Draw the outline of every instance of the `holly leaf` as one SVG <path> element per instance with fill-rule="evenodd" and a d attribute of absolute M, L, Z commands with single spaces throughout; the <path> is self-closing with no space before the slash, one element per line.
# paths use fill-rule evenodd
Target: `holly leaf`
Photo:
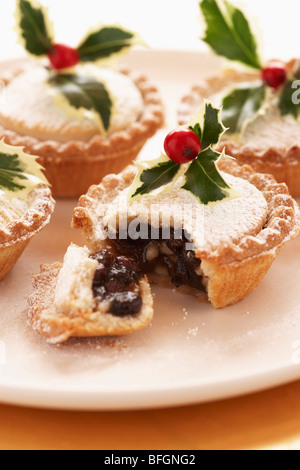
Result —
<path fill-rule="evenodd" d="M 205 101 L 204 105 L 199 112 L 193 117 L 188 125 L 189 129 L 190 129 L 197 134 L 201 142 L 201 152 L 211 146 L 217 145 L 220 140 L 226 129 L 223 124 L 221 118 L 221 109 L 213 107 L 211 103 L 207 101 Z"/>
<path fill-rule="evenodd" d="M 231 133 L 239 132 L 246 120 L 253 118 L 261 107 L 266 95 L 266 88 L 263 86 L 250 86 L 235 89 L 223 99 L 222 119 L 225 126 L 229 129 Z"/>
<path fill-rule="evenodd" d="M 200 153 L 199 157 L 191 163 L 185 174 L 185 183 L 182 188 L 190 192 L 198 198 L 202 204 L 207 204 L 210 202 L 216 202 L 228 197 L 228 191 L 230 188 L 221 175 L 218 170 L 216 164 L 217 161 L 222 158 L 222 155 L 211 148 L 209 148 Z"/>
<path fill-rule="evenodd" d="M 56 92 L 62 94 L 68 101 L 71 106 L 77 109 L 85 108 L 84 109 L 96 112 L 100 118 L 105 130 L 109 129 L 112 108 L 113 104 L 109 94 L 104 84 L 89 76 L 77 74 L 55 74 L 49 78 L 49 84 L 54 88 Z"/>
<path fill-rule="evenodd" d="M 49 51 L 54 41 L 52 35 L 51 30 L 52 28 L 47 16 L 45 9 L 39 4 L 37 0 L 33 1 L 27 0 L 17 0 L 17 9 L 16 13 L 18 30 L 28 52 L 34 55 L 39 56 L 46 55 Z"/>
<path fill-rule="evenodd" d="M 26 187 L 20 184 L 19 180 L 25 180 L 28 178 L 23 174 L 24 168 L 20 164 L 19 158 L 17 154 L 13 155 L 9 155 L 1 152 L 0 155 L 0 189 L 7 189 L 12 192 L 24 189 Z"/>
<path fill-rule="evenodd" d="M 199 5 L 203 15 L 206 25 L 205 37 L 203 39 L 217 54 L 233 61 L 237 61 L 256 69 L 262 69 L 262 63 L 258 53 L 258 48 L 255 37 L 245 16 L 242 11 L 235 7 L 226 0 L 202 0 Z"/>
<path fill-rule="evenodd" d="M 300 108 L 300 80 L 289 79 L 283 87 L 280 94 L 278 104 L 282 116 L 290 114 L 296 118 L 298 117 Z"/>
<path fill-rule="evenodd" d="M 132 198 L 138 195 L 143 195 L 148 193 L 154 190 L 171 182 L 179 171 L 180 165 L 170 160 L 159 162 L 153 166 L 138 173 L 137 177 L 135 181 L 135 186 L 138 185 L 138 187 L 132 196 Z M 140 187 L 138 183 L 142 183 Z"/>
<path fill-rule="evenodd" d="M 0 143 L 0 197 L 4 194 L 9 199 L 16 197 L 26 199 L 31 190 L 40 184 L 50 185 L 49 184 L 42 172 L 42 168 L 36 161 L 37 157 L 24 153 L 23 148 L 19 147 L 15 147 L 5 144 L 3 140 Z"/>
<path fill-rule="evenodd" d="M 137 43 L 142 42 L 136 34 L 130 31 L 114 26 L 106 26 L 92 33 L 78 46 L 77 51 L 82 62 L 94 61 L 107 58 L 114 54 L 118 53 L 123 50 L 128 48 Z"/>
<path fill-rule="evenodd" d="M 139 195 L 143 195 L 163 186 L 162 191 L 171 191 L 176 183 L 182 184 L 181 177 L 185 180 L 181 188 L 190 192 L 203 204 L 219 201 L 230 196 L 234 197 L 238 197 L 237 192 L 227 184 L 218 170 L 217 163 L 221 158 L 225 158 L 225 154 L 215 151 L 214 148 L 219 141 L 225 130 L 220 117 L 221 109 L 214 108 L 212 104 L 206 101 L 196 115 L 192 118 L 187 127 L 197 134 L 201 141 L 201 151 L 198 157 L 191 163 L 180 165 L 168 159 L 167 155 L 163 155 L 158 159 L 148 162 L 138 163 L 138 173 L 129 191 L 131 198 Z"/>

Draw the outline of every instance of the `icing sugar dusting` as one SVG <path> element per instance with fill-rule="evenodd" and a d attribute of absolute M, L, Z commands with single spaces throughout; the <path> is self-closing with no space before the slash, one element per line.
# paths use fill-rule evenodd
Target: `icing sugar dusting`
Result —
<path fill-rule="evenodd" d="M 3 229 L 5 226 L 18 219 L 28 210 L 29 206 L 27 201 L 21 199 L 15 198 L 11 201 L 5 198 L 1 199 L 1 193 L 5 194 L 0 190 L 0 227 Z"/>
<path fill-rule="evenodd" d="M 32 136 L 43 140 L 54 139 L 61 142 L 69 140 L 72 126 L 76 125 L 76 139 L 85 141 L 100 133 L 97 121 L 91 118 L 91 113 L 87 112 L 85 117 L 79 122 L 75 117 L 67 116 L 64 111 L 55 105 L 55 101 L 49 94 L 46 83 L 49 76 L 47 70 L 41 67 L 32 68 L 15 78 L 6 88 L 6 102 L 0 105 L 0 121 L 3 125 L 8 124 L 10 129 L 21 134 L 27 133 Z M 131 79 L 123 74 L 108 68 L 102 68 L 91 65 L 78 66 L 78 72 L 94 77 L 106 84 L 113 101 L 114 105 L 108 134 L 125 129 L 138 119 L 143 107 L 143 101 L 140 92 Z"/>
<path fill-rule="evenodd" d="M 119 195 L 109 206 L 104 213 L 104 217 L 101 223 L 105 226 L 114 227 L 119 220 L 119 227 L 130 225 L 130 221 L 135 224 L 149 224 L 154 227 L 170 225 L 176 229 L 183 227 L 198 249 L 217 250 L 219 246 L 233 241 L 237 241 L 248 235 L 256 235 L 262 228 L 266 221 L 268 208 L 267 203 L 262 193 L 250 183 L 242 179 L 223 173 L 224 179 L 242 196 L 238 198 L 227 200 L 211 207 L 199 203 L 197 199 L 189 192 L 182 189 L 175 190 L 171 193 L 161 193 L 157 196 L 147 195 L 131 202 L 127 202 L 128 189 L 122 191 Z M 100 227 L 97 233 L 101 233 Z"/>

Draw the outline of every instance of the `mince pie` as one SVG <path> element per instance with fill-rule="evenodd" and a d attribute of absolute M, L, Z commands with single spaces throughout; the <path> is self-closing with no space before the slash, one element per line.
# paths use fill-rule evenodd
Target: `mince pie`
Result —
<path fill-rule="evenodd" d="M 232 156 L 241 164 L 249 164 L 256 172 L 272 174 L 278 182 L 285 182 L 294 198 L 300 196 L 300 142 L 299 138 L 300 124 L 299 88 L 300 68 L 300 61 L 295 59 L 287 63 L 277 60 L 272 60 L 266 63 L 263 62 L 255 35 L 255 28 L 252 28 L 244 12 L 228 1 L 220 0 L 202 0 L 199 4 L 205 27 L 203 41 L 208 44 L 214 53 L 232 62 L 239 62 L 239 67 L 226 66 L 227 68 L 214 76 L 200 82 L 182 99 L 179 110 L 179 124 L 186 124 L 204 99 L 209 99 L 215 106 L 222 107 L 222 120 L 228 131 L 221 141 L 219 149 L 225 148 L 227 154 Z"/>
<path fill-rule="evenodd" d="M 48 183 L 41 171 L 41 167 L 36 162 L 36 158 L 23 152 L 22 148 L 14 147 L 8 145 L 1 141 L 0 144 L 0 280 L 2 280 L 11 270 L 33 237 L 45 227 L 49 222 L 54 209 L 54 203 Z"/>
<path fill-rule="evenodd" d="M 4 69 L 3 76 L 7 87 L 0 94 L 0 138 L 5 137 L 6 142 L 14 145 L 23 146 L 28 153 L 38 155 L 39 161 L 46 171 L 46 175 L 52 186 L 52 191 L 55 197 L 77 197 L 87 190 L 90 185 L 98 182 L 108 173 L 120 171 L 135 159 L 147 140 L 156 132 L 163 122 L 163 108 L 157 89 L 150 84 L 145 77 L 121 67 L 112 67 L 112 61 L 116 55 L 127 51 L 132 45 L 141 42 L 138 35 L 119 26 L 102 26 L 90 32 L 82 41 L 76 49 L 55 42 L 47 12 L 37 0 L 17 0 L 17 28 L 22 43 L 31 56 L 31 61 L 21 67 L 14 67 L 10 76 Z"/>
<path fill-rule="evenodd" d="M 73 227 L 83 230 L 89 248 L 69 247 L 64 263 L 43 267 L 41 274 L 35 278 L 35 292 L 30 298 L 30 316 L 35 328 L 53 342 L 60 342 L 71 336 L 83 336 L 127 333 L 146 326 L 153 315 L 151 294 L 148 280 L 196 297 L 201 301 L 208 301 L 216 308 L 223 308 L 241 301 L 258 286 L 285 243 L 294 238 L 300 231 L 299 207 L 289 194 L 286 185 L 277 183 L 272 176 L 255 173 L 248 165 L 241 166 L 215 149 L 224 132 L 224 128 L 220 119 L 221 110 L 207 103 L 186 127 L 170 132 L 165 141 L 166 154 L 155 160 L 148 160 L 129 167 L 119 174 L 106 176 L 98 186 L 92 186 L 74 210 Z"/>
<path fill-rule="evenodd" d="M 86 248 L 71 245 L 66 254 L 63 265 L 59 263 L 42 266 L 41 273 L 34 278 L 35 293 L 29 298 L 30 310 L 30 316 L 34 329 L 47 338 L 49 342 L 58 343 L 65 341 L 70 337 L 110 336 L 127 334 L 145 327 L 151 322 L 153 315 L 153 302 L 147 277 L 141 274 L 133 257 L 117 256 L 112 250 L 102 249 L 95 254 Z"/>

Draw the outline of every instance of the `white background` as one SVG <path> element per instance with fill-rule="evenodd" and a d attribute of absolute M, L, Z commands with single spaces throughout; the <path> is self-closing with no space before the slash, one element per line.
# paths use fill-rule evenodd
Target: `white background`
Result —
<path fill-rule="evenodd" d="M 89 27 L 101 22 L 110 23 L 116 21 L 129 28 L 139 32 L 151 48 L 190 50 L 205 50 L 206 46 L 198 39 L 202 32 L 199 16 L 198 0 L 42 0 L 43 4 L 50 7 L 50 15 L 55 24 L 57 42 L 64 42 L 75 47 Z M 287 58 L 300 55 L 300 0 L 286 0 L 282 1 L 264 0 L 243 0 L 238 3 L 246 7 L 250 13 L 256 17 L 264 39 L 264 52 L 265 58 Z M 0 60 L 24 55 L 22 48 L 16 44 L 16 35 L 13 31 L 15 0 L 1 0 L 0 9 Z"/>

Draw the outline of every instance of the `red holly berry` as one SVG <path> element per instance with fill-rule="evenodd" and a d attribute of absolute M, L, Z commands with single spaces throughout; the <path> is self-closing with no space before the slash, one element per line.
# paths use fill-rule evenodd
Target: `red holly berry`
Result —
<path fill-rule="evenodd" d="M 282 62 L 276 61 L 271 61 L 262 71 L 262 78 L 263 82 L 267 84 L 269 86 L 275 89 L 277 89 L 286 82 L 287 78 L 287 71 L 286 66 Z"/>
<path fill-rule="evenodd" d="M 190 162 L 196 158 L 199 154 L 201 150 L 201 145 L 200 140 L 196 133 L 189 129 L 185 128 L 180 128 L 172 131 L 168 134 L 165 140 L 164 144 L 164 148 L 167 155 L 171 160 L 177 163 L 182 164 Z"/>
<path fill-rule="evenodd" d="M 72 67 L 78 64 L 79 60 L 79 55 L 77 51 L 71 47 L 61 44 L 54 44 L 51 48 L 48 54 L 49 59 L 53 67 L 57 70 L 59 70 L 67 68 Z"/>

